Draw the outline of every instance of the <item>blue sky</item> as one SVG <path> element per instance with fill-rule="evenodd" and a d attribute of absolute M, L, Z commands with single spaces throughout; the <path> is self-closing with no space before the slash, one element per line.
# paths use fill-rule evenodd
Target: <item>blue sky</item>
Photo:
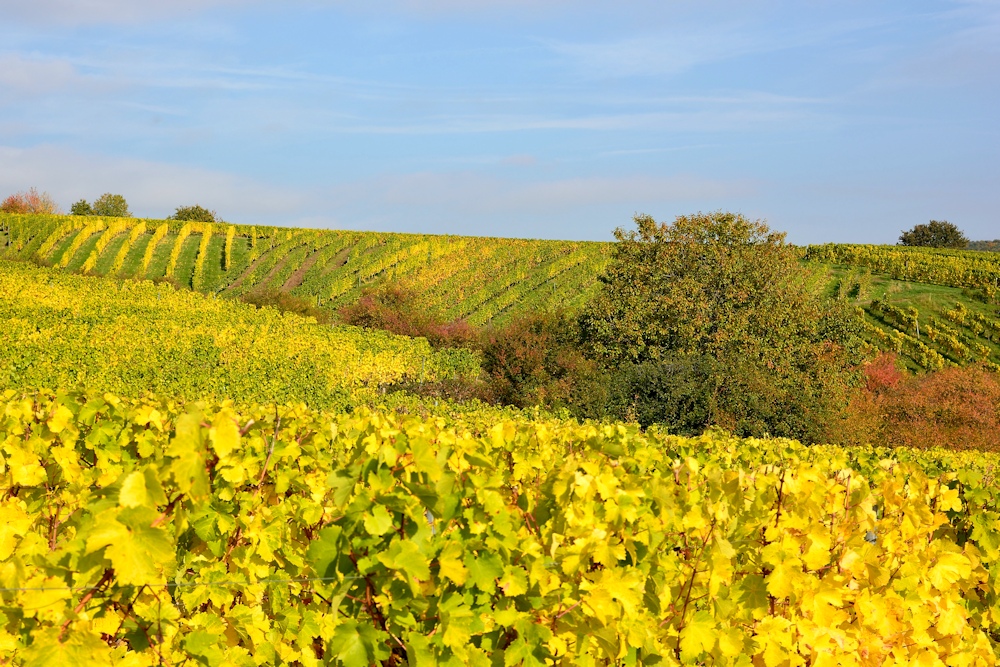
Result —
<path fill-rule="evenodd" d="M 796 243 L 839 241 L 894 243 L 902 229 L 933 219 L 951 220 L 973 238 L 1000 238 L 1000 1 L 791 2 L 394 0 L 354 3 L 317 0 L 0 0 L 0 195 L 33 186 L 51 193 L 62 206 L 109 191 L 124 194 L 137 215 L 163 217 L 182 204 L 200 203 L 234 222 L 380 230 L 604 240 L 639 211 L 665 221 L 684 213 L 726 209 L 765 219 Z"/>

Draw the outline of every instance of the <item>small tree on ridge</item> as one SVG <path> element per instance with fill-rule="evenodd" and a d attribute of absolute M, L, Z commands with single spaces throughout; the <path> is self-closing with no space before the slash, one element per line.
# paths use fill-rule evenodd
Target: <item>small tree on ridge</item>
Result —
<path fill-rule="evenodd" d="M 899 245 L 909 246 L 962 249 L 968 246 L 969 242 L 962 232 L 952 222 L 932 220 L 927 224 L 919 224 L 908 231 L 903 231 L 899 239 Z"/>

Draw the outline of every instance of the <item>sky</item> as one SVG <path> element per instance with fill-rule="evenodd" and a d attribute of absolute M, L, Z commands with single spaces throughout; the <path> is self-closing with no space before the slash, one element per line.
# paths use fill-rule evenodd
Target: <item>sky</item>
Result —
<path fill-rule="evenodd" d="M 473 0 L 0 0 L 0 196 L 31 187 L 50 193 L 63 208 L 106 192 L 123 194 L 139 217 L 164 217 L 183 205 L 202 204 L 230 222 L 327 228 L 608 241 L 639 212 L 667 222 L 680 215 L 726 209 L 765 220 L 797 244 L 831 242 L 895 243 L 901 230 L 935 219 L 952 221 L 972 239 L 1000 238 L 1000 0 L 897 1 Z"/>

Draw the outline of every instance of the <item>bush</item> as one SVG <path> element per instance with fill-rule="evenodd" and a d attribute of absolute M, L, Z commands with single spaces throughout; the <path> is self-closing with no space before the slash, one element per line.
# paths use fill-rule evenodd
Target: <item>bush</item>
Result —
<path fill-rule="evenodd" d="M 603 372 L 597 363 L 585 356 L 578 320 L 567 312 L 540 312 L 520 316 L 502 327 L 484 332 L 480 345 L 483 357 L 483 368 L 491 387 L 494 401 L 523 408 L 538 405 L 554 409 L 566 409 L 575 417 L 602 417 L 607 415 L 609 375 Z"/>
<path fill-rule="evenodd" d="M 194 205 L 192 206 L 184 206 L 178 207 L 173 215 L 166 218 L 181 221 L 212 222 L 219 222 L 220 220 L 217 213 L 200 206 L 201 205 Z"/>
<path fill-rule="evenodd" d="M 611 379 L 610 386 L 611 397 L 608 411 L 610 415 L 622 420 L 638 422 L 644 428 L 654 424 L 661 424 L 671 433 L 686 435 L 700 434 L 712 423 L 717 412 L 714 405 L 714 396 L 716 392 L 715 363 L 712 358 L 704 356 L 671 356 L 660 360 L 621 366 Z"/>
<path fill-rule="evenodd" d="M 899 239 L 899 245 L 910 246 L 963 249 L 968 247 L 969 241 L 956 225 L 946 221 L 931 220 L 928 224 L 919 224 L 908 231 L 903 231 Z"/>
<path fill-rule="evenodd" d="M 9 195 L 0 205 L 0 212 L 18 214 L 56 214 L 60 213 L 58 206 L 53 199 L 47 192 L 40 193 L 33 187 L 28 190 Z"/>
<path fill-rule="evenodd" d="M 477 347 L 478 332 L 463 319 L 447 321 L 420 305 L 414 292 L 396 284 L 374 290 L 365 291 L 355 304 L 341 308 L 338 313 L 343 322 L 360 327 L 385 330 L 397 334 L 412 337 L 424 337 L 435 347 Z"/>
<path fill-rule="evenodd" d="M 876 444 L 922 448 L 943 447 L 954 449 L 975 449 L 997 451 L 1000 447 L 1000 381 L 995 374 L 978 367 L 950 368 L 917 376 L 903 376 L 894 365 L 890 368 L 885 361 L 869 365 L 866 370 L 868 380 L 864 400 L 859 403 L 858 415 L 873 425 L 873 439 Z"/>

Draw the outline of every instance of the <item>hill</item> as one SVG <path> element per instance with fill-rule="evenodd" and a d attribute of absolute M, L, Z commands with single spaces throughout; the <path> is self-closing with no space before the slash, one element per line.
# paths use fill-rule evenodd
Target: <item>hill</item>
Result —
<path fill-rule="evenodd" d="M 562 307 L 581 308 L 600 288 L 599 278 L 612 253 L 612 243 L 556 241 L 302 229 L 97 217 L 0 215 L 0 258 L 38 262 L 72 271 L 129 278 L 168 279 L 176 284 L 229 299 L 271 290 L 291 294 L 331 310 L 355 302 L 364 290 L 394 284 L 412 289 L 420 306 L 444 319 L 466 319 L 474 325 L 503 324 L 519 314 Z M 1000 292 L 1000 254 L 892 246 L 830 244 L 802 248 L 804 262 L 816 271 L 831 296 L 852 301 L 866 324 L 866 339 L 873 348 L 897 352 L 911 368 L 928 370 L 980 361 L 1000 365 L 1000 319 L 996 307 Z"/>
<path fill-rule="evenodd" d="M 300 229 L 97 217 L 0 215 L 0 258 L 37 261 L 73 271 L 130 278 L 168 278 L 183 286 L 232 298 L 255 291 L 280 290 L 332 309 L 354 302 L 364 290 L 393 281 L 418 293 L 421 305 L 448 319 L 466 319 L 475 325 L 501 321 L 517 311 L 582 306 L 593 294 L 612 247 L 606 243 L 553 241 Z"/>

